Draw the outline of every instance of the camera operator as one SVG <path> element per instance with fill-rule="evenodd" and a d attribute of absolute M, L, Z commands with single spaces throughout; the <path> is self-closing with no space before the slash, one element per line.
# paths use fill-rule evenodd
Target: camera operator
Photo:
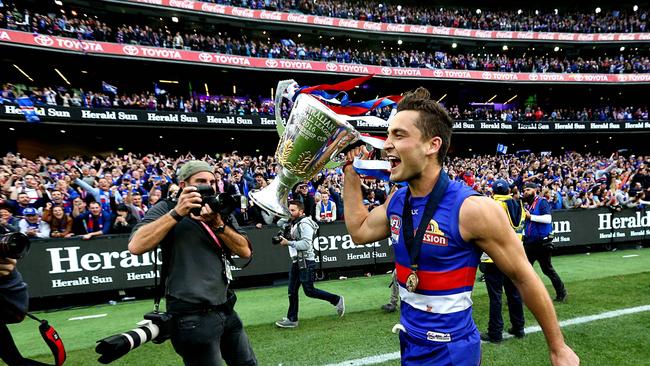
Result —
<path fill-rule="evenodd" d="M 292 265 L 289 274 L 288 294 L 289 298 L 289 307 L 286 317 L 274 323 L 281 328 L 294 328 L 298 326 L 298 318 L 299 300 L 298 291 L 302 283 L 304 292 L 307 297 L 314 298 L 326 301 L 335 306 L 338 315 L 343 317 L 345 310 L 344 297 L 314 288 L 316 265 L 312 241 L 318 229 L 318 225 L 310 217 L 305 214 L 305 206 L 298 200 L 289 201 L 289 211 L 291 215 L 290 229 L 273 238 L 273 243 L 288 247 L 292 261 Z"/>
<path fill-rule="evenodd" d="M 136 225 L 130 239 L 129 249 L 132 254 L 141 254 L 153 250 L 160 244 L 163 254 L 163 273 L 167 310 L 173 316 L 172 323 L 171 340 L 175 350 L 183 359 L 185 365 L 218 365 L 222 357 L 228 365 L 256 365 L 257 361 L 241 322 L 233 307 L 237 298 L 228 288 L 231 276 L 227 261 L 231 253 L 247 259 L 252 253 L 250 243 L 246 237 L 237 230 L 236 222 L 213 212 L 209 205 L 202 205 L 202 197 L 197 187 L 210 185 L 216 192 L 214 173 L 210 165 L 202 161 L 193 160 L 183 165 L 178 175 L 181 192 L 176 203 L 165 200 L 159 202 L 147 212 L 142 222 Z M 200 209 L 200 216 L 192 213 L 193 209 Z"/>

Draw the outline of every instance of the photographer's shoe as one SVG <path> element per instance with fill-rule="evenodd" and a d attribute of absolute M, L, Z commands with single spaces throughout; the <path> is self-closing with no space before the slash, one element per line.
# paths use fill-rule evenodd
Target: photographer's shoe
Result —
<path fill-rule="evenodd" d="M 277 327 L 284 328 L 296 328 L 298 325 L 298 321 L 292 321 L 285 317 L 280 320 L 275 322 L 275 324 Z"/>
<path fill-rule="evenodd" d="M 504 340 L 501 338 L 495 338 L 491 337 L 488 333 L 480 333 L 480 338 L 482 341 L 496 344 L 500 343 Z"/>
<path fill-rule="evenodd" d="M 340 298 L 337 304 L 335 305 L 337 313 L 340 316 L 338 317 L 343 317 L 345 313 L 345 306 L 344 297 L 342 296 L 340 296 Z"/>
<path fill-rule="evenodd" d="M 512 335 L 517 338 L 521 338 L 520 339 L 525 337 L 525 333 L 524 329 L 518 330 L 513 329 L 515 328 L 509 328 L 507 332 L 508 334 Z"/>
<path fill-rule="evenodd" d="M 395 312 L 397 310 L 397 306 L 396 305 L 391 303 L 389 303 L 382 305 L 381 308 L 384 312 L 389 313 Z"/>
<path fill-rule="evenodd" d="M 554 300 L 554 301 L 559 303 L 563 303 L 567 301 L 568 293 L 566 291 L 562 294 L 558 295 L 557 296 Z"/>

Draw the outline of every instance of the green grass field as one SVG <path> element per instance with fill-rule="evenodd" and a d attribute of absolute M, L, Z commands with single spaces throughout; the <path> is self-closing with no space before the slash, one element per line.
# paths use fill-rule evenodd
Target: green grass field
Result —
<path fill-rule="evenodd" d="M 346 316 L 339 320 L 330 304 L 301 297 L 300 327 L 296 329 L 276 329 L 273 322 L 286 314 L 287 301 L 285 287 L 239 290 L 236 308 L 243 321 L 261 365 L 323 365 L 399 351 L 398 338 L 389 331 L 398 320 L 398 314 L 384 314 L 379 308 L 389 297 L 389 275 L 317 283 L 317 287 L 346 296 Z M 572 255 L 554 258 L 554 265 L 569 290 L 569 301 L 556 306 L 558 317 L 562 320 L 650 304 L 650 249 Z M 650 365 L 650 311 L 563 327 L 568 344 L 576 350 L 585 365 Z M 39 314 L 47 319 L 56 327 L 65 343 L 68 354 L 67 365 L 82 365 L 97 364 L 94 343 L 98 339 L 131 329 L 151 307 L 151 300 L 119 304 L 115 306 L 105 305 Z M 498 345 L 489 344 L 483 345 L 483 365 L 549 365 L 546 347 L 542 333 L 536 332 L 520 340 L 510 339 Z M 114 365 L 177 365 L 182 364 L 169 343 L 160 345 L 146 344 L 117 361 Z M 48 350 L 38 335 L 35 323 L 30 320 L 10 327 L 22 353 L 44 362 L 52 362 Z M 477 283 L 474 292 L 474 318 L 481 331 L 487 328 L 488 300 L 484 283 Z M 108 314 L 102 318 L 74 321 L 69 318 L 97 314 Z M 531 314 L 526 312 L 526 327 L 537 324 Z M 398 365 L 400 360 L 390 360 L 380 365 Z M 546 278 L 542 277 L 548 288 L 553 290 Z"/>

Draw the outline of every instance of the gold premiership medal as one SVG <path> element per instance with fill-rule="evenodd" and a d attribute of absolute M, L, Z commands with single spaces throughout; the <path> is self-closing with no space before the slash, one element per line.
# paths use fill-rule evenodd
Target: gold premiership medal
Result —
<path fill-rule="evenodd" d="M 406 280 L 406 287 L 407 291 L 413 293 L 416 289 L 418 285 L 419 279 L 415 271 L 412 271 L 408 276 Z"/>

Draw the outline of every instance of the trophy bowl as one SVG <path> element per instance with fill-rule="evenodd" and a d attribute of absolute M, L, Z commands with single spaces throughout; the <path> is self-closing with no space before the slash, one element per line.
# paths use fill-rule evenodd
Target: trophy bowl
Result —
<path fill-rule="evenodd" d="M 278 144 L 275 155 L 281 169 L 271 184 L 262 190 L 250 193 L 251 200 L 259 207 L 268 212 L 281 217 L 290 217 L 289 211 L 287 206 L 288 196 L 291 190 L 298 182 L 310 180 L 331 161 L 342 162 L 338 156 L 346 147 L 359 139 L 359 134 L 351 124 L 343 117 L 334 112 L 314 97 L 308 94 L 299 94 L 294 104 Z M 277 123 L 283 123 L 280 119 Z"/>

